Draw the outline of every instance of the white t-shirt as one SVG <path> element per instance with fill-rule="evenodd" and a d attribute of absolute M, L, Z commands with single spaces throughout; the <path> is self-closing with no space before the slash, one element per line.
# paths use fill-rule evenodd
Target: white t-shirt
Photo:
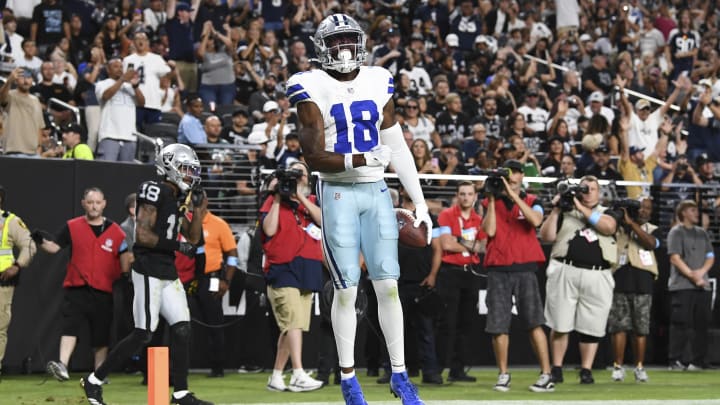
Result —
<path fill-rule="evenodd" d="M 650 114 L 645 121 L 640 120 L 636 113 L 632 112 L 630 116 L 630 122 L 631 126 L 628 133 L 630 146 L 635 146 L 644 147 L 646 156 L 655 149 L 655 147 L 658 141 L 658 130 L 663 121 L 663 117 L 660 113 L 660 109 L 658 108 Z"/>
<path fill-rule="evenodd" d="M 95 84 L 95 93 L 101 107 L 101 115 L 98 136 L 98 141 L 109 138 L 109 139 L 131 141 L 137 141 L 134 134 L 136 123 L 136 116 L 135 112 L 136 108 L 135 93 L 130 83 L 123 83 L 120 89 L 109 99 L 103 102 L 102 97 L 103 93 L 110 87 L 115 84 L 116 80 L 108 78 Z"/>
<path fill-rule="evenodd" d="M 526 105 L 522 105 L 518 110 L 519 113 L 522 114 L 526 121 L 526 125 L 530 128 L 535 132 L 544 132 L 546 129 L 546 124 L 549 118 L 549 114 L 547 110 L 539 107 L 532 108 Z"/>
<path fill-rule="evenodd" d="M 435 126 L 433 122 L 428 119 L 424 117 L 419 117 L 418 122 L 416 126 L 412 126 L 408 121 L 405 121 L 409 131 L 413 134 L 413 140 L 421 139 L 425 141 L 430 151 L 434 148 L 431 135 L 435 130 Z"/>
<path fill-rule="evenodd" d="M 176 92 L 176 88 L 171 86 L 165 90 L 160 89 L 161 95 L 161 106 L 160 108 L 161 112 L 168 112 L 172 110 L 175 96 Z M 163 99 L 164 96 L 164 101 Z"/>
<path fill-rule="evenodd" d="M 279 128 L 279 124 L 277 124 L 271 129 L 270 140 L 267 144 L 266 157 L 270 159 L 275 159 L 275 151 L 278 144 L 277 140 L 277 136 Z M 263 123 L 254 124 L 251 131 L 251 135 L 254 133 L 261 133 L 264 135 L 266 134 L 267 124 L 266 122 L 261 122 Z M 291 130 L 286 124 L 283 128 L 283 138 L 289 134 Z"/>
<path fill-rule="evenodd" d="M 580 8 L 576 0 L 555 0 L 556 10 L 557 15 L 556 20 L 556 28 L 559 29 L 563 27 L 579 26 L 579 18 Z"/>
<path fill-rule="evenodd" d="M 611 125 L 615 117 L 612 109 L 608 107 L 604 106 L 602 106 L 600 111 L 599 114 L 603 116 L 607 121 L 608 124 Z M 590 107 L 586 105 L 585 110 L 585 116 L 588 118 L 592 118 L 593 114 L 594 115 Z"/>
<path fill-rule="evenodd" d="M 145 98 L 145 108 L 159 110 L 161 106 L 161 92 L 159 78 L 170 72 L 170 68 L 162 57 L 151 52 L 149 52 L 142 56 L 135 53 L 128 56 L 123 59 L 123 71 L 126 71 L 129 64 L 132 63 L 135 69 L 140 76 L 140 88 Z"/>

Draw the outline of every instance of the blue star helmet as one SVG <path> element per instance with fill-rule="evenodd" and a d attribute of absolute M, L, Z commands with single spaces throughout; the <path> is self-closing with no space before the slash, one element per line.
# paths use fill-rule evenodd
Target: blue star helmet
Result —
<path fill-rule="evenodd" d="M 175 143 L 162 147 L 161 143 L 159 150 L 156 150 L 156 166 L 158 175 L 164 176 L 170 182 L 176 185 L 182 192 L 186 192 L 201 181 L 200 174 L 201 166 L 198 158 L 194 150 L 188 146 L 183 144 Z"/>
<path fill-rule="evenodd" d="M 343 14 L 334 14 L 325 18 L 319 25 L 313 38 L 316 54 L 320 60 L 323 69 L 336 71 L 340 73 L 349 73 L 359 68 L 366 61 L 367 53 L 365 48 L 366 36 L 359 24 L 350 16 Z"/>

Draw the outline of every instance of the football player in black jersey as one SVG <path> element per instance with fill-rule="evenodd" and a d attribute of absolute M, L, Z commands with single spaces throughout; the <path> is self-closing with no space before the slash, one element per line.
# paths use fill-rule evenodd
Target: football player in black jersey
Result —
<path fill-rule="evenodd" d="M 192 257 L 202 234 L 202 219 L 207 208 L 207 202 L 199 185 L 200 164 L 195 152 L 185 144 L 169 144 L 157 152 L 156 166 L 164 182 L 148 181 L 141 184 L 137 192 L 134 256 L 132 278 L 134 289 L 133 313 L 135 329 L 112 350 L 101 367 L 81 380 L 89 403 L 93 405 L 104 405 L 102 397 L 102 382 L 113 369 L 149 342 L 161 315 L 170 326 L 172 335 L 170 349 L 171 365 L 174 387 L 171 403 L 181 405 L 212 405 L 212 403 L 198 399 L 188 390 L 189 346 L 191 336 L 190 319 L 186 295 L 174 265 L 175 250 Z M 192 202 L 193 218 L 189 223 L 182 214 Z M 178 230 L 182 233 L 188 242 L 178 242 Z"/>

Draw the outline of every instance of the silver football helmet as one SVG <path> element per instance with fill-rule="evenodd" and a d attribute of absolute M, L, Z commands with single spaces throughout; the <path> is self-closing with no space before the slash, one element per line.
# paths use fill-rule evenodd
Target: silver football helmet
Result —
<path fill-rule="evenodd" d="M 334 14 L 325 18 L 319 25 L 313 39 L 316 53 L 324 70 L 333 70 L 342 73 L 349 73 L 359 68 L 365 61 L 367 57 L 366 44 L 366 36 L 359 24 L 351 17 L 345 14 Z"/>
<path fill-rule="evenodd" d="M 201 166 L 198 158 L 194 150 L 187 145 L 176 143 L 163 146 L 161 142 L 156 145 L 156 159 L 155 163 L 158 175 L 163 176 L 169 181 L 177 186 L 182 192 L 186 192 L 196 185 L 200 183 Z"/>

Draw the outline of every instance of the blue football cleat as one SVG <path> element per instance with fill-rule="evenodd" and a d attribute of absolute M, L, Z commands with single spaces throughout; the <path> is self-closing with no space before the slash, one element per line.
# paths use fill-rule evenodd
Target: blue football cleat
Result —
<path fill-rule="evenodd" d="M 392 373 L 390 384 L 391 393 L 400 398 L 403 405 L 424 405 L 424 402 L 419 398 L 417 389 L 413 383 L 409 379 L 406 371 L 401 373 Z"/>
<path fill-rule="evenodd" d="M 350 379 L 344 380 L 341 381 L 341 389 L 346 405 L 368 405 L 365 399 L 360 385 L 358 381 L 356 375 Z"/>

